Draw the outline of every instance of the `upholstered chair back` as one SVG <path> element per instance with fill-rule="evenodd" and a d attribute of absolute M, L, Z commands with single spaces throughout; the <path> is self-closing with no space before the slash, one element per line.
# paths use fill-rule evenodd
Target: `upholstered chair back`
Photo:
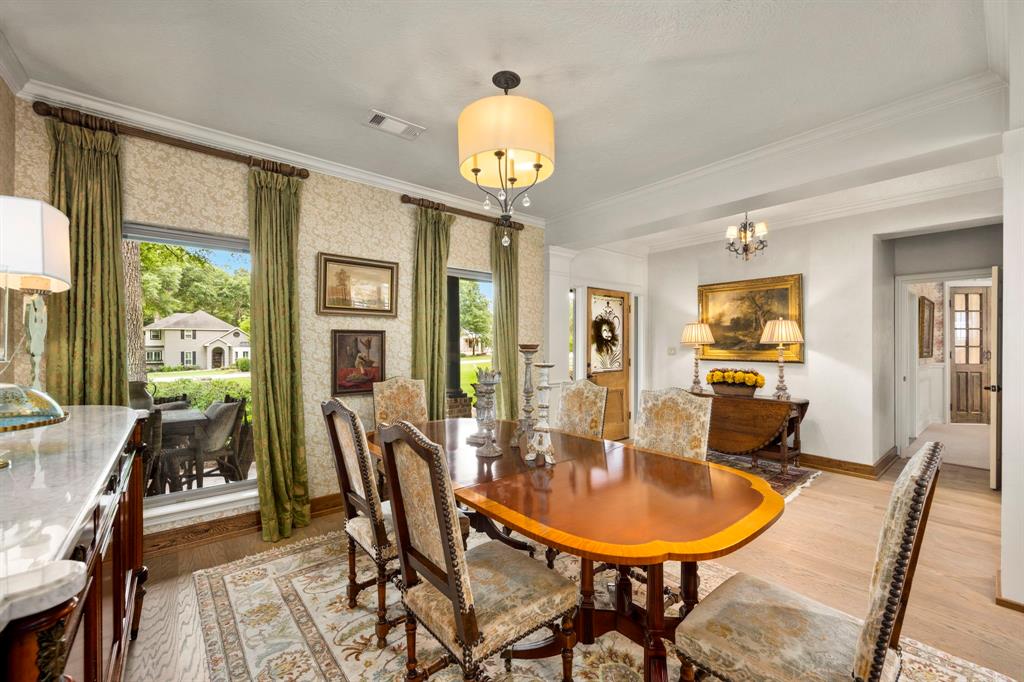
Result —
<path fill-rule="evenodd" d="M 383 513 L 376 481 L 376 468 L 369 450 L 365 433 L 359 416 L 335 398 L 321 404 L 341 492 L 344 499 L 347 518 L 351 519 L 360 514 L 374 521 L 375 539 L 378 546 L 390 544 L 386 536 Z M 381 535 L 376 536 L 377 529 Z"/>
<path fill-rule="evenodd" d="M 587 380 L 579 380 L 563 387 L 559 407 L 557 429 L 576 435 L 601 438 L 603 434 L 608 389 L 597 385 Z"/>
<path fill-rule="evenodd" d="M 853 675 L 856 680 L 875 682 L 880 680 L 888 649 L 897 644 L 915 567 L 941 461 L 942 443 L 926 443 L 907 463 L 894 485 L 878 542 L 875 563 L 870 585 L 868 612 L 861 630 L 856 652 Z"/>
<path fill-rule="evenodd" d="M 698 396 L 680 388 L 669 388 L 661 390 L 646 390 L 641 393 L 639 421 L 636 426 L 635 445 L 640 448 L 649 449 L 682 457 L 705 460 L 707 456 L 707 447 L 712 405 L 711 397 Z"/>
<path fill-rule="evenodd" d="M 463 642 L 471 645 L 476 639 L 476 623 L 473 609 L 474 601 L 467 570 L 453 491 L 444 449 L 428 439 L 410 423 L 402 421 L 379 431 L 384 451 L 384 461 L 392 502 L 392 508 L 405 588 L 411 588 L 423 578 L 452 602 L 456 623 L 461 625 L 469 621 L 469 629 L 459 632 Z"/>
<path fill-rule="evenodd" d="M 373 384 L 374 412 L 375 425 L 391 424 L 401 421 L 407 421 L 413 423 L 421 423 L 429 420 L 426 399 L 425 384 L 424 380 L 396 377 L 391 379 Z"/>

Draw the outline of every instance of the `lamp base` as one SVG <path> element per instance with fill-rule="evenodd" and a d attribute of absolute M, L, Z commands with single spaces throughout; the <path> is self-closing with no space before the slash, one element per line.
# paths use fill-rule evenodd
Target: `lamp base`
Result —
<path fill-rule="evenodd" d="M 703 393 L 703 389 L 699 377 L 699 363 L 700 345 L 694 345 L 694 365 L 693 382 L 690 391 L 693 393 Z"/>
<path fill-rule="evenodd" d="M 785 346 L 781 343 L 778 347 L 778 366 L 779 370 L 777 383 L 773 398 L 780 400 L 790 400 L 790 395 L 785 382 L 784 373 L 784 354 Z"/>

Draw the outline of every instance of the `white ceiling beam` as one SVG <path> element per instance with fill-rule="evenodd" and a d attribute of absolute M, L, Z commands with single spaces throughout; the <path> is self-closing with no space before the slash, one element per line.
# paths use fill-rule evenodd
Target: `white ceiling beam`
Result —
<path fill-rule="evenodd" d="M 587 206 L 581 210 L 548 219 L 548 242 L 578 249 L 639 237 L 695 223 L 907 175 L 1000 153 L 997 137 L 1006 127 L 1006 83 L 997 74 L 987 72 L 802 134 Z"/>
<path fill-rule="evenodd" d="M 0 32 L 0 77 L 5 82 L 12 93 L 18 93 L 24 86 L 28 80 L 27 74 L 22 64 L 2 32 Z"/>

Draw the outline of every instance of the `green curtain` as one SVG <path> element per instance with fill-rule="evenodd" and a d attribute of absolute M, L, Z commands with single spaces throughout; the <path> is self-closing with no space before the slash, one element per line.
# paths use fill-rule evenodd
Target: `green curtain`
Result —
<path fill-rule="evenodd" d="M 455 216 L 436 210 L 421 207 L 417 209 L 413 312 L 413 344 L 412 377 L 425 380 L 428 414 L 431 419 L 444 419 L 446 387 L 445 383 L 447 308 L 447 265 L 450 241 L 450 228 Z"/>
<path fill-rule="evenodd" d="M 49 119 L 45 122 L 51 145 L 50 167 L 51 203 L 70 219 L 71 287 L 69 291 L 49 296 L 46 353 L 46 390 L 61 404 L 127 405 L 127 342 L 122 254 L 122 195 L 119 164 L 119 137 L 109 132 L 93 130 Z"/>
<path fill-rule="evenodd" d="M 499 418 L 512 420 L 518 418 L 518 253 L 519 231 L 495 226 L 492 231 L 490 257 L 494 288 L 494 332 L 493 367 L 501 372 L 502 379 L 497 389 L 497 402 Z M 507 233 L 511 241 L 506 247 L 502 242 Z"/>
<path fill-rule="evenodd" d="M 250 170 L 248 183 L 252 277 L 251 356 L 254 450 L 256 463 L 263 539 L 271 542 L 290 536 L 293 528 L 308 525 L 311 519 L 305 451 L 299 332 L 299 303 L 297 273 L 297 241 L 299 225 L 301 179 L 262 170 Z"/>

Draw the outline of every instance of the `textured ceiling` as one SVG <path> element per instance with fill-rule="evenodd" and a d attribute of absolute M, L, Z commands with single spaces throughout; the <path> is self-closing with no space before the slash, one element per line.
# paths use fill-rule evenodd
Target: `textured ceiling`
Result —
<path fill-rule="evenodd" d="M 477 198 L 457 170 L 455 122 L 460 109 L 475 98 L 496 93 L 489 81 L 493 71 L 509 67 L 524 76 L 519 94 L 539 99 L 554 111 L 557 128 L 556 176 L 535 191 L 529 213 L 549 217 L 571 211 L 589 200 L 622 192 L 985 70 L 988 62 L 981 1 L 811 2 L 472 2 L 153 2 L 0 0 L 0 28 L 32 79 L 441 190 Z M 426 126 L 429 130 L 412 143 L 361 126 L 371 106 Z"/>

